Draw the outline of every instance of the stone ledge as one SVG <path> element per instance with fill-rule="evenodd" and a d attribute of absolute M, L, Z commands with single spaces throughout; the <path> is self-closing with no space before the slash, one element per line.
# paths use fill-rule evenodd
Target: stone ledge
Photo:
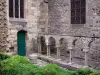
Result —
<path fill-rule="evenodd" d="M 43 55 L 39 55 L 38 58 L 39 59 L 49 63 L 56 64 L 57 64 L 62 67 L 67 69 L 74 70 L 81 68 L 85 67 L 84 66 L 76 64 L 72 64 L 66 63 L 60 60 L 55 59 L 57 58 L 48 57 Z M 34 58 L 34 54 L 31 54 L 31 59 L 33 55 L 33 60 Z M 36 55 L 36 54 L 35 53 L 35 55 Z M 37 53 L 37 55 L 38 55 L 38 54 Z M 30 59 L 30 56 L 29 57 Z"/>
<path fill-rule="evenodd" d="M 16 55 L 16 52 L 10 52 L 6 53 L 7 55 L 11 56 Z"/>
<path fill-rule="evenodd" d="M 27 20 L 23 18 L 9 18 L 9 21 L 14 22 L 27 22 Z"/>
<path fill-rule="evenodd" d="M 45 56 L 41 55 L 40 57 L 39 55 L 39 59 L 41 59 L 50 63 L 57 64 L 62 67 L 65 68 L 72 70 L 76 70 L 77 69 L 85 67 L 84 66 L 76 64 L 65 63 L 65 62 L 58 60 L 55 58 Z"/>

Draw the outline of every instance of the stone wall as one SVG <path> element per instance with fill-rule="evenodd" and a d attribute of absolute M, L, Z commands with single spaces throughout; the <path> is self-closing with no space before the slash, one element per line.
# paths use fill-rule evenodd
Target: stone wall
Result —
<path fill-rule="evenodd" d="M 6 2 L 5 0 L 1 0 L 0 3 L 1 4 L 0 7 L 1 11 L 0 12 L 2 15 L 0 15 L 0 30 L 3 30 L 1 31 L 0 32 L 0 47 L 3 51 L 4 50 L 7 48 L 8 51 L 12 51 L 17 52 L 17 35 L 18 31 L 23 30 L 27 32 L 26 38 L 26 42 L 27 54 L 34 53 L 32 52 L 37 52 L 37 37 L 45 34 L 48 35 L 60 35 L 57 37 L 62 36 L 71 36 L 75 38 L 77 37 L 77 39 L 75 43 L 74 44 L 74 53 L 75 53 L 74 57 L 77 57 L 84 58 L 83 45 L 84 47 L 82 39 L 83 37 L 92 39 L 92 41 L 90 41 L 89 48 L 89 59 L 91 59 L 95 58 L 95 60 L 100 60 L 99 57 L 100 57 L 99 53 L 100 53 L 99 49 L 100 43 L 99 41 L 100 37 L 100 30 L 99 26 L 100 22 L 100 1 L 98 0 L 86 0 L 86 24 L 72 25 L 70 22 L 70 0 L 29 0 L 26 2 L 25 3 L 25 18 L 23 19 L 13 19 L 9 18 L 7 14 L 7 10 L 3 8 L 6 8 Z M 64 44 L 62 47 L 62 55 L 66 52 L 67 48 L 67 47 L 64 42 Z M 6 48 L 6 44 L 7 42 L 7 46 Z M 8 27 L 7 24 L 7 22 L 8 23 Z M 68 43 L 66 44 L 67 45 L 68 45 Z M 9 21 L 9 24 L 8 22 Z"/>
<path fill-rule="evenodd" d="M 8 32 L 7 25 L 7 12 L 6 9 L 7 9 L 6 5 L 7 7 L 6 0 L 0 0 L 0 51 L 5 51 L 6 49 L 7 44 L 6 46 L 7 42 L 7 30 Z"/>
<path fill-rule="evenodd" d="M 50 0 L 48 5 L 49 21 L 49 34 L 53 34 L 64 35 L 62 34 L 66 35 L 79 36 L 85 36 L 92 37 L 94 35 L 98 37 L 99 37 L 100 32 L 99 28 L 100 12 L 99 13 L 100 7 L 99 9 L 100 5 L 99 6 L 100 1 L 98 0 L 86 0 L 86 24 L 71 24 L 70 21 L 71 17 L 69 16 L 71 15 L 70 12 L 71 7 L 70 0 L 63 0 L 65 1 L 57 0 Z"/>
<path fill-rule="evenodd" d="M 69 10 L 70 12 L 69 7 L 69 0 L 62 0 L 64 1 L 58 0 L 49 0 L 48 7 L 48 13 L 49 17 L 48 24 L 49 25 L 48 32 L 49 34 L 53 34 L 56 35 L 54 34 L 63 35 L 66 29 L 69 28 L 69 19 L 70 15 Z"/>
<path fill-rule="evenodd" d="M 100 50 L 99 51 L 100 43 L 99 41 L 100 37 L 100 1 L 98 0 L 86 0 L 86 24 L 71 24 L 70 19 L 71 19 L 70 15 L 71 15 L 70 11 L 71 7 L 70 0 L 49 0 L 48 7 L 48 16 L 49 14 L 48 18 L 49 16 L 48 25 L 48 34 L 51 35 L 67 36 L 71 36 L 75 38 L 77 37 L 77 40 L 74 45 L 75 45 L 74 48 L 74 55 L 75 53 L 74 57 L 84 58 L 84 54 L 83 49 L 84 47 L 82 39 L 84 38 L 88 38 L 93 40 L 88 43 L 90 43 L 88 47 L 89 47 L 89 50 L 88 55 L 90 60 L 99 61 L 100 59 L 99 60 L 100 54 L 99 56 Z"/>
<path fill-rule="evenodd" d="M 47 33 L 48 29 L 47 31 L 48 25 L 48 1 L 44 0 L 40 0 L 39 9 L 40 14 L 38 18 L 39 18 L 38 23 L 38 30 L 39 34 L 45 34 Z M 46 32 L 46 33 L 45 33 L 45 32 Z"/>
<path fill-rule="evenodd" d="M 98 61 L 99 63 L 100 59 L 100 38 L 94 38 L 91 43 L 90 46 L 89 54 L 88 54 L 90 61 L 92 59 L 94 61 Z"/>
<path fill-rule="evenodd" d="M 12 52 L 16 52 L 17 54 L 17 35 L 18 31 L 22 30 L 26 31 L 26 45 L 27 55 L 38 51 L 37 46 L 38 46 L 37 44 L 37 40 L 38 34 L 39 32 L 43 33 L 45 32 L 45 28 L 47 24 L 48 19 L 47 18 L 48 13 L 46 12 L 48 12 L 47 7 L 48 9 L 47 3 L 44 2 L 44 0 L 29 0 L 25 2 L 25 18 L 23 19 L 9 18 L 8 30 L 8 34 L 9 34 L 7 41 L 8 39 L 8 45 L 7 49 L 11 51 Z"/>

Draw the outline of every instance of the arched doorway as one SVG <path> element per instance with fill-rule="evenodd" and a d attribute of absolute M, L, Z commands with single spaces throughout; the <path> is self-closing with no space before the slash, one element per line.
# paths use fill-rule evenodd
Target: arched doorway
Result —
<path fill-rule="evenodd" d="M 17 34 L 17 39 L 18 51 L 18 55 L 22 56 L 26 56 L 26 42 L 25 38 L 26 36 L 26 32 L 24 31 L 19 31 Z"/>
<path fill-rule="evenodd" d="M 52 37 L 49 38 L 50 51 L 51 55 L 56 55 L 57 51 L 56 46 L 56 42 L 54 38 Z"/>
<path fill-rule="evenodd" d="M 47 53 L 47 51 L 45 39 L 42 35 L 40 38 L 41 46 L 41 50 L 42 54 L 46 55 Z"/>
<path fill-rule="evenodd" d="M 59 40 L 60 44 L 60 59 L 61 57 L 62 61 L 67 62 L 69 62 L 69 59 L 68 61 L 70 53 L 68 49 L 68 43 L 66 39 L 64 38 L 62 38 Z"/>

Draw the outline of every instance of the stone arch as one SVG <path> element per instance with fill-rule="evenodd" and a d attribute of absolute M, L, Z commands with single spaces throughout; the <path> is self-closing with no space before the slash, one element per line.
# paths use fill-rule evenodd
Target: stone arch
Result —
<path fill-rule="evenodd" d="M 100 61 L 100 39 L 99 38 L 95 38 L 91 43 L 90 45 L 90 49 L 88 53 L 89 53 L 89 59 L 95 61 Z"/>
<path fill-rule="evenodd" d="M 65 54 L 66 52 L 64 51 L 67 51 L 68 45 L 68 43 L 65 38 L 62 38 L 59 40 L 60 44 L 60 49 L 62 50 L 61 53 L 62 51 L 61 55 L 67 55 Z"/>
<path fill-rule="evenodd" d="M 90 49 L 89 47 L 88 58 L 88 62 L 89 64 L 88 63 L 89 67 L 91 67 L 97 69 L 98 69 L 100 64 L 99 65 L 100 61 L 100 38 L 93 38 L 92 41 L 90 41 L 89 45 Z M 93 64 L 94 64 L 94 65 L 93 66 Z"/>
<path fill-rule="evenodd" d="M 27 33 L 27 31 L 22 29 L 23 30 L 18 30 L 17 34 L 19 32 L 23 32 Z"/>
<path fill-rule="evenodd" d="M 48 0 L 44 0 L 45 3 L 48 3 Z"/>
<path fill-rule="evenodd" d="M 74 47 L 76 44 L 77 39 L 74 39 L 72 43 Z"/>
<path fill-rule="evenodd" d="M 56 54 L 56 40 L 52 37 L 50 37 L 49 40 L 50 52 L 52 54 Z"/>
<path fill-rule="evenodd" d="M 82 65 L 84 65 L 84 59 L 85 53 L 83 51 L 83 45 L 82 38 L 80 37 L 76 37 L 78 38 L 74 39 L 73 44 L 74 45 L 73 50 L 73 59 L 74 63 Z"/>
<path fill-rule="evenodd" d="M 80 58 L 84 58 L 83 46 L 82 39 L 83 38 L 77 38 L 76 42 L 75 40 L 75 45 L 74 49 L 75 51 L 75 55 L 73 56 Z"/>
<path fill-rule="evenodd" d="M 41 49 L 41 53 L 44 54 L 48 53 L 47 52 L 46 44 L 45 39 L 45 37 L 41 36 L 40 37 Z"/>
<path fill-rule="evenodd" d="M 70 53 L 68 49 L 68 43 L 67 39 L 63 38 L 60 38 L 59 43 L 60 41 L 60 53 L 61 51 L 60 55 L 61 59 L 66 62 L 67 62 L 69 61 L 65 59 L 69 59 L 69 55 Z"/>

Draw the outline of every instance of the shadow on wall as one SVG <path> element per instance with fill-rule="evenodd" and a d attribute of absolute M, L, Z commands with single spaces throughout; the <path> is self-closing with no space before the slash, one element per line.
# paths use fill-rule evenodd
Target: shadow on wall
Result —
<path fill-rule="evenodd" d="M 69 56 L 68 43 L 64 38 L 62 38 L 59 40 L 60 44 L 61 56 L 69 57 L 67 56 Z"/>
<path fill-rule="evenodd" d="M 57 49 L 56 48 L 56 42 L 54 38 L 52 37 L 49 38 L 50 51 L 51 54 L 56 54 Z"/>
<path fill-rule="evenodd" d="M 30 51 L 31 55 L 33 53 L 38 53 L 38 46 L 37 39 L 32 38 L 32 45 Z"/>
<path fill-rule="evenodd" d="M 45 39 L 42 35 L 40 38 L 41 46 L 41 48 L 42 54 L 46 54 L 47 53 L 47 49 Z"/>

